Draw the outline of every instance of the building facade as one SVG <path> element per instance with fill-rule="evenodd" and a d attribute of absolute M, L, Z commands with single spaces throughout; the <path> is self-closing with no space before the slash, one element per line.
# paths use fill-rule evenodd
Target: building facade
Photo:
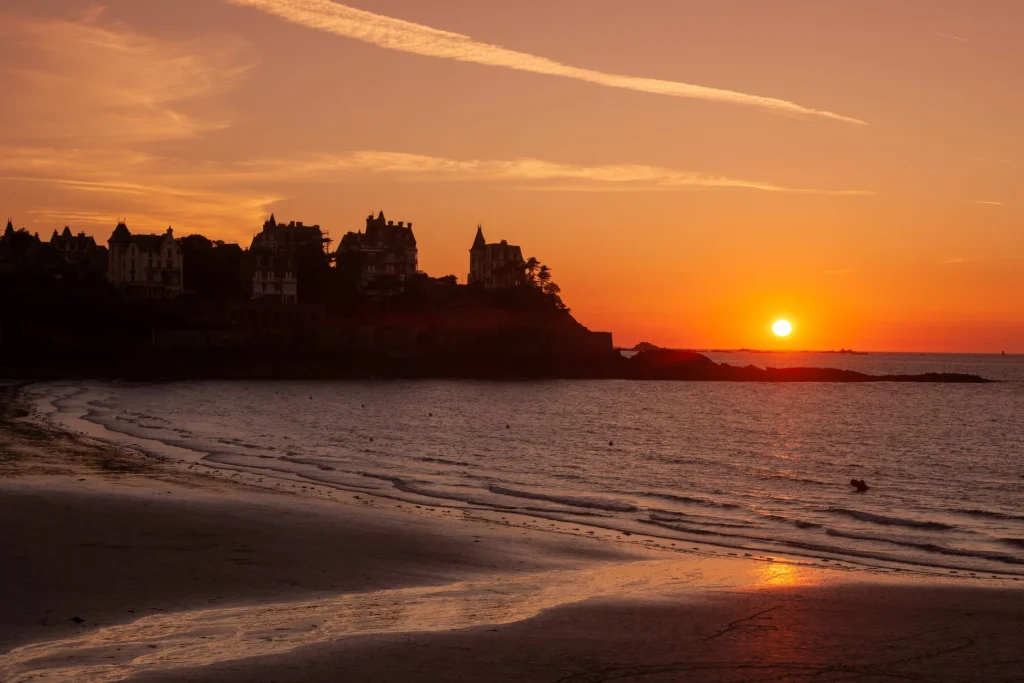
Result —
<path fill-rule="evenodd" d="M 255 300 L 265 300 L 288 304 L 297 303 L 298 299 L 297 253 L 303 249 L 323 250 L 329 242 L 319 225 L 306 225 L 301 222 L 278 223 L 273 213 L 264 224 L 261 232 L 254 237 L 247 255 L 248 269 L 252 272 L 251 285 L 251 298 Z"/>
<path fill-rule="evenodd" d="M 336 253 L 337 266 L 350 273 L 355 280 L 360 291 L 376 288 L 401 291 L 407 279 L 415 275 L 418 269 L 418 251 L 412 223 L 387 221 L 382 211 L 377 217 L 367 216 L 365 232 L 349 232 L 343 238 Z"/>
<path fill-rule="evenodd" d="M 498 243 L 488 244 L 483 235 L 482 226 L 478 226 L 476 237 L 470 251 L 470 269 L 468 280 L 469 285 L 480 285 L 486 288 L 497 288 L 513 286 L 521 282 L 525 261 L 519 246 L 509 244 L 504 239 Z"/>
<path fill-rule="evenodd" d="M 322 250 L 325 244 L 329 241 L 319 225 L 306 225 L 302 222 L 278 223 L 273 213 L 264 224 L 261 232 L 255 235 L 251 244 L 251 249 L 266 248 L 276 253 L 286 252 L 293 254 L 300 249 L 313 245 Z"/>
<path fill-rule="evenodd" d="M 253 270 L 251 299 L 264 300 L 288 304 L 298 303 L 298 281 L 293 254 L 286 251 L 275 252 L 268 248 L 260 247 L 250 250 L 249 255 Z"/>
<path fill-rule="evenodd" d="M 81 231 L 76 235 L 71 232 L 69 227 L 65 226 L 63 232 L 59 233 L 55 229 L 51 238 L 49 244 L 74 271 L 81 277 L 92 276 L 101 277 L 108 272 L 108 254 L 107 249 L 96 244 L 95 239 Z"/>
<path fill-rule="evenodd" d="M 124 222 L 120 222 L 109 239 L 108 280 L 113 284 L 140 298 L 151 299 L 166 299 L 180 296 L 183 285 L 183 258 L 180 248 L 173 236 L 173 230 L 169 227 L 164 235 L 133 235 Z"/>

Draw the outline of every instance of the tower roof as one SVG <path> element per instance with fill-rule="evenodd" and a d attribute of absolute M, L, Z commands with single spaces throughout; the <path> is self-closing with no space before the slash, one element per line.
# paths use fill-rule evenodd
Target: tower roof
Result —
<path fill-rule="evenodd" d="M 474 242 L 471 250 L 474 250 L 486 248 L 486 241 L 483 234 L 482 229 L 482 225 L 478 225 L 478 228 Z"/>
<path fill-rule="evenodd" d="M 107 240 L 111 243 L 119 242 L 123 243 L 130 242 L 132 236 L 124 221 L 120 221 L 116 227 L 109 240 Z"/>

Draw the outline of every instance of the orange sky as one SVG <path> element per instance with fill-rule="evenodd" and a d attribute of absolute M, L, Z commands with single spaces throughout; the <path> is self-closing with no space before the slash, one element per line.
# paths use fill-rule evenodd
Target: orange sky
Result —
<path fill-rule="evenodd" d="M 814 0 L 556 0 L 354 0 L 348 5 L 322 0 L 111 0 L 104 6 L 76 0 L 6 0 L 0 9 L 0 212 L 44 236 L 65 223 L 105 241 L 121 215 L 135 232 L 173 228 L 247 244 L 267 214 L 323 225 L 337 239 L 373 210 L 414 223 L 424 271 L 465 277 L 477 222 L 490 240 L 507 239 L 550 265 L 578 319 L 593 329 L 612 330 L 619 345 L 645 340 L 674 346 L 1024 352 L 1024 40 L 1024 4 L 1015 0 L 863 0 L 831 3 Z M 797 332 L 783 343 L 772 339 L 769 326 L 776 317 L 790 317 Z"/>

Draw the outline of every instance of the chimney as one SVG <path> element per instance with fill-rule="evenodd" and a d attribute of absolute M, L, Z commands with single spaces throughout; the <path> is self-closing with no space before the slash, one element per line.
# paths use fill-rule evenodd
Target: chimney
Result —
<path fill-rule="evenodd" d="M 413 226 L 412 222 L 409 222 L 407 225 L 407 227 L 411 230 Z"/>
<path fill-rule="evenodd" d="M 392 226 L 394 225 L 393 221 L 390 221 L 390 219 L 387 223 L 388 226 Z"/>
<path fill-rule="evenodd" d="M 404 221 L 399 221 L 397 226 L 401 228 L 404 227 Z"/>

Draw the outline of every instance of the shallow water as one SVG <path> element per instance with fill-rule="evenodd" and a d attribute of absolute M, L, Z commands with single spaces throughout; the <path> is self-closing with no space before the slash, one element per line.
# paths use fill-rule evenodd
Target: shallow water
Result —
<path fill-rule="evenodd" d="M 876 373 L 946 371 L 971 372 L 1004 382 L 989 385 L 895 384 L 755 384 L 609 381 L 493 382 L 455 381 L 196 382 L 163 384 L 75 383 L 36 385 L 31 389 L 57 409 L 47 418 L 67 424 L 77 416 L 105 429 L 102 438 L 172 457 L 435 505 L 491 509 L 752 551 L 841 559 L 871 566 L 932 567 L 950 571 L 1024 575 L 1024 357 L 890 354 L 870 355 L 713 353 L 716 360 L 741 365 L 842 367 Z M 865 479 L 872 488 L 864 494 L 852 492 L 851 478 Z"/>

